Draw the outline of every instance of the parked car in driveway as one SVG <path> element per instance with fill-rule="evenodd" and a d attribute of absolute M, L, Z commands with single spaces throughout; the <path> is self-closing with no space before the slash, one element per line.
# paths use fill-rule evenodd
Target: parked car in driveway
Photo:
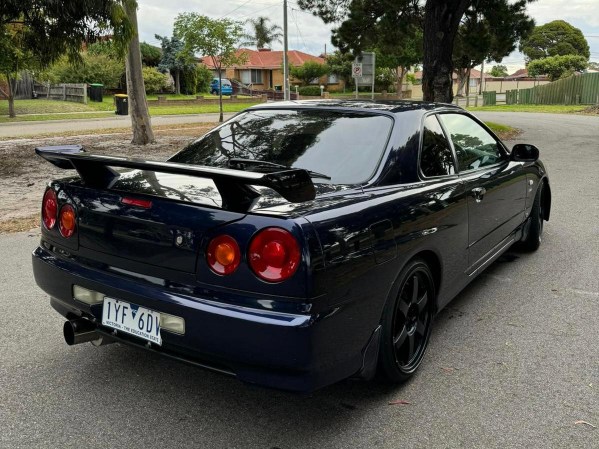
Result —
<path fill-rule="evenodd" d="M 97 345 L 118 341 L 232 375 L 246 382 L 295 391 L 312 391 L 350 376 L 369 379 L 379 370 L 391 381 L 402 382 L 412 376 L 422 362 L 436 315 L 473 279 L 516 242 L 531 251 L 540 246 L 544 220 L 549 220 L 551 201 L 549 179 L 534 145 L 518 144 L 510 151 L 486 126 L 468 112 L 452 105 L 412 102 L 320 101 L 261 104 L 246 110 L 201 137 L 164 162 L 87 154 L 77 147 L 38 147 L 36 153 L 61 169 L 76 169 L 78 176 L 52 181 L 43 195 L 41 241 L 32 258 L 36 282 L 49 295 L 52 307 L 65 317 L 64 336 L 68 345 L 91 341 Z"/>
<path fill-rule="evenodd" d="M 230 80 L 225 78 L 221 79 L 222 85 L 222 95 L 233 95 L 233 88 Z M 219 78 L 213 78 L 210 85 L 210 93 L 214 95 L 219 95 Z"/>

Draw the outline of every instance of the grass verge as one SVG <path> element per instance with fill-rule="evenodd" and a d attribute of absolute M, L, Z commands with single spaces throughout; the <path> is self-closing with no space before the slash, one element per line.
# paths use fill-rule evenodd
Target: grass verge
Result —
<path fill-rule="evenodd" d="M 521 133 L 520 129 L 501 124 L 493 122 L 483 122 L 502 140 L 508 140 L 513 139 Z"/>
<path fill-rule="evenodd" d="M 523 105 L 518 104 L 514 105 L 500 105 L 490 106 L 470 107 L 466 109 L 473 112 L 481 111 L 502 112 L 525 112 L 548 113 L 581 113 L 589 106 L 583 105 Z"/>

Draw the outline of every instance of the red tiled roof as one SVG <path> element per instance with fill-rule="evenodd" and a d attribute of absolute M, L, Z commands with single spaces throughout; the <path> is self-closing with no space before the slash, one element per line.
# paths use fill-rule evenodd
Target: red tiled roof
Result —
<path fill-rule="evenodd" d="M 242 64 L 233 65 L 232 68 L 243 69 L 277 69 L 282 67 L 283 55 L 283 51 L 258 51 L 244 48 L 237 51 L 237 55 L 244 53 L 247 55 L 246 63 Z M 295 50 L 288 50 L 288 56 L 290 65 L 297 66 L 303 65 L 307 61 L 314 61 L 324 65 L 325 59 Z M 214 69 L 214 65 L 211 57 L 206 56 L 202 58 L 203 63 L 210 69 Z"/>
<path fill-rule="evenodd" d="M 509 75 L 509 78 L 516 78 L 527 77 L 529 76 L 528 71 L 526 68 L 522 68 L 513 73 L 514 74 Z"/>

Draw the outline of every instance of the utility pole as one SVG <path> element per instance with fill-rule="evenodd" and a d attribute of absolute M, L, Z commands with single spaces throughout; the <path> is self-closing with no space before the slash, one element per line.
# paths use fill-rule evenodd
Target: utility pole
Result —
<path fill-rule="evenodd" d="M 284 100 L 286 101 L 290 100 L 289 83 L 289 72 L 288 49 L 288 30 L 287 7 L 287 0 L 284 0 L 284 26 L 283 24 L 284 42 L 283 64 L 284 68 L 283 73 L 284 78 L 283 82 Z"/>
<path fill-rule="evenodd" d="M 481 95 L 483 91 L 484 72 L 484 58 L 481 64 L 481 69 L 479 85 L 479 95 Z"/>

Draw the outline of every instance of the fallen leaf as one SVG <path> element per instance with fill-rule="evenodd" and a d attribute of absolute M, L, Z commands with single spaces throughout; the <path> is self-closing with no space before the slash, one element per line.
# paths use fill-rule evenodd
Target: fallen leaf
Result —
<path fill-rule="evenodd" d="M 581 420 L 577 421 L 575 421 L 574 424 L 577 425 L 581 424 L 589 426 L 594 429 L 596 426 L 588 422 Z"/>
<path fill-rule="evenodd" d="M 442 370 L 447 373 L 452 373 L 455 369 L 456 368 L 450 367 L 441 367 Z"/>

